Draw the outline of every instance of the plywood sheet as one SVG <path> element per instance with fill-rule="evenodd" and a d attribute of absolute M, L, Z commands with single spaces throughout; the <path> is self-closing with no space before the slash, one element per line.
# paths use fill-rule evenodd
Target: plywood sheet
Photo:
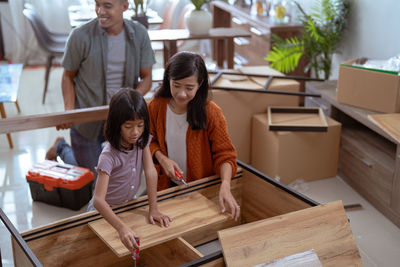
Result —
<path fill-rule="evenodd" d="M 158 207 L 161 212 L 170 216 L 174 220 L 168 228 L 162 228 L 157 225 L 148 224 L 148 206 L 130 211 L 128 211 L 118 215 L 137 235 L 140 239 L 141 245 L 141 250 L 178 237 L 187 232 L 199 229 L 208 225 L 225 221 L 229 219 L 229 215 L 220 213 L 220 207 L 199 193 L 195 192 L 170 199 L 158 203 Z M 117 231 L 104 219 L 89 223 L 89 227 L 109 246 L 116 255 L 120 257 L 128 255 L 129 251 L 125 247 L 119 239 Z"/>
<path fill-rule="evenodd" d="M 262 263 L 269 262 L 294 254 L 314 249 L 320 260 L 323 266 L 363 266 L 359 253 L 357 248 L 341 201 L 337 201 L 326 204 L 278 216 L 258 221 L 232 228 L 220 231 L 218 233 L 224 256 L 227 266 L 251 266 Z"/>
<path fill-rule="evenodd" d="M 368 115 L 368 118 L 384 131 L 393 138 L 398 142 L 396 143 L 400 143 L 400 113 L 392 113 L 388 114 L 372 114 Z"/>

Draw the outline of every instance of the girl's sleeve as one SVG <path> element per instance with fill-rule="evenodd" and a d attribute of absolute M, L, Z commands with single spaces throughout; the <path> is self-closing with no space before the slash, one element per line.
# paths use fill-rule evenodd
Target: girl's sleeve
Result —
<path fill-rule="evenodd" d="M 101 171 L 105 172 L 108 176 L 110 176 L 114 163 L 112 155 L 110 152 L 102 152 L 99 157 L 98 166 L 97 164 L 96 171 L 102 170 Z"/>
<path fill-rule="evenodd" d="M 213 166 L 216 173 L 220 175 L 220 169 L 222 164 L 226 162 L 232 166 L 232 173 L 233 177 L 236 174 L 237 166 L 236 160 L 237 156 L 236 151 L 232 143 L 228 132 L 226 120 L 221 110 L 217 105 L 210 101 L 207 106 L 207 128 L 213 161 Z"/>

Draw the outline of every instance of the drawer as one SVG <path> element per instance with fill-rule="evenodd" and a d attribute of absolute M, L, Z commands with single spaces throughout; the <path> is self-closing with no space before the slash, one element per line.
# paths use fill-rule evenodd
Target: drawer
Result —
<path fill-rule="evenodd" d="M 347 138 L 342 136 L 339 157 L 339 172 L 342 177 L 349 180 L 355 184 L 356 188 L 369 195 L 380 202 L 382 202 L 386 205 L 390 205 L 391 200 L 393 176 L 394 176 L 394 170 L 382 165 L 381 163 L 374 159 L 374 155 L 367 154 L 355 147 Z"/>

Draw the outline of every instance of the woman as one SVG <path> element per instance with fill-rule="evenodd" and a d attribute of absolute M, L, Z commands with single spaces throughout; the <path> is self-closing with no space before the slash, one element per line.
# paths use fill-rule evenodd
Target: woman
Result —
<path fill-rule="evenodd" d="M 237 169 L 235 149 L 232 144 L 227 129 L 226 121 L 220 108 L 214 103 L 208 99 L 209 83 L 208 73 L 204 61 L 199 55 L 188 52 L 180 52 L 173 56 L 170 60 L 164 74 L 163 83 L 156 93 L 155 98 L 149 103 L 150 125 L 150 130 L 153 137 L 149 147 L 159 174 L 158 191 L 171 186 L 171 180 L 179 184 L 176 172 L 182 174 L 188 182 L 216 174 L 220 175 L 222 181 L 219 194 L 219 200 L 223 213 L 226 209 L 225 204 L 229 206 L 232 218 L 238 220 L 240 213 L 240 209 L 230 190 L 230 182 Z"/>

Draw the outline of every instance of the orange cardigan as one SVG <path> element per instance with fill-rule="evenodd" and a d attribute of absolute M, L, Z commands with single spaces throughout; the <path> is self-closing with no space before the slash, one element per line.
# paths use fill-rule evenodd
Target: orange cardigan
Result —
<path fill-rule="evenodd" d="M 227 123 L 220 108 L 214 102 L 210 101 L 206 104 L 207 122 L 207 128 L 204 130 L 192 130 L 189 124 L 186 136 L 187 166 L 187 176 L 186 178 L 188 182 L 216 174 L 220 174 L 221 165 L 226 162 L 230 163 L 232 167 L 232 175 L 235 175 L 237 169 L 236 158 L 237 157 L 235 149 L 230 139 L 227 129 Z M 150 144 L 150 148 L 159 176 L 157 190 L 162 190 L 170 186 L 170 180 L 163 171 L 160 165 L 154 155 L 156 151 L 160 150 L 164 155 L 168 156 L 167 147 L 165 139 L 166 125 L 166 118 L 167 104 L 170 98 L 154 98 L 149 104 L 150 126 L 150 131 L 153 137 Z"/>

